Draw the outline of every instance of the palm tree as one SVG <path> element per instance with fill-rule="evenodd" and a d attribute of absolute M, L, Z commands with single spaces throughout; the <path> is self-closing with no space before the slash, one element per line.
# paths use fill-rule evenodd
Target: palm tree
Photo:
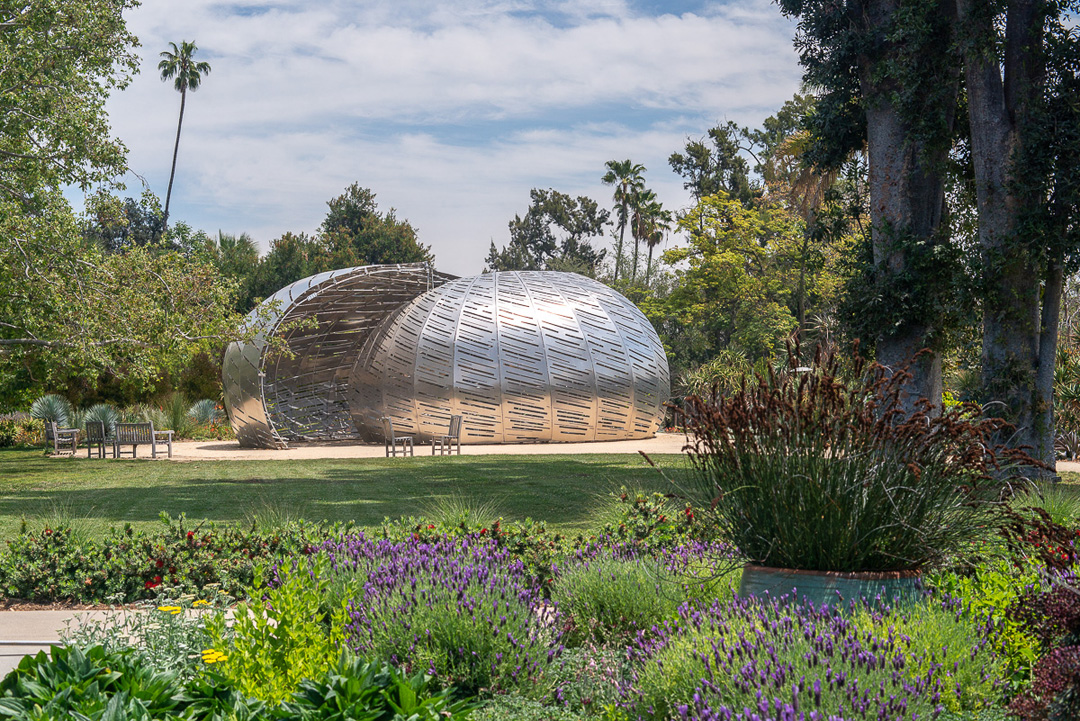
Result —
<path fill-rule="evenodd" d="M 606 163 L 607 172 L 602 179 L 602 183 L 615 186 L 613 197 L 616 204 L 617 222 L 619 235 L 616 252 L 614 276 L 612 280 L 617 280 L 622 258 L 625 229 L 629 222 L 631 209 L 635 204 L 637 195 L 644 189 L 644 181 L 642 174 L 647 168 L 628 159 L 624 161 L 617 161 L 613 160 Z"/>
<path fill-rule="evenodd" d="M 193 62 L 193 55 L 198 51 L 194 42 L 182 41 L 179 47 L 174 43 L 169 43 L 173 51 L 164 51 L 159 54 L 162 58 L 158 65 L 162 81 L 174 80 L 174 88 L 181 93 L 181 104 L 170 177 L 164 211 L 165 222 L 167 225 L 181 129 L 186 100 L 186 94 L 189 89 L 193 92 L 198 89 L 203 75 L 207 74 L 212 70 L 208 62 Z"/>
<path fill-rule="evenodd" d="M 650 283 L 654 249 L 662 242 L 666 235 L 670 231 L 673 220 L 671 212 L 663 208 L 652 190 L 646 190 L 638 195 L 638 202 L 635 208 L 632 230 L 637 238 L 644 240 L 648 248 L 648 258 L 645 285 Z"/>

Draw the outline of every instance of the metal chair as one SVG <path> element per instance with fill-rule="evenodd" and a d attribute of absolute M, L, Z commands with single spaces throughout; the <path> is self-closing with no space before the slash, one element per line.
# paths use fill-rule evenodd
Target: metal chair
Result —
<path fill-rule="evenodd" d="M 108 449 L 113 448 L 113 439 L 104 421 L 86 421 L 86 429 L 88 458 L 92 458 L 95 448 L 99 458 L 107 458 Z"/>
<path fill-rule="evenodd" d="M 401 447 L 401 452 L 402 456 L 408 455 L 413 457 L 413 440 L 411 436 L 396 436 L 394 430 L 391 417 L 381 417 L 383 427 L 386 455 L 387 457 L 394 456 L 396 458 L 399 444 Z"/>
<path fill-rule="evenodd" d="M 462 415 L 451 415 L 448 434 L 432 438 L 432 455 L 434 456 L 438 450 L 439 455 L 455 454 L 455 448 L 457 455 L 461 454 L 460 434 L 462 422 Z"/>
<path fill-rule="evenodd" d="M 79 430 L 72 428 L 58 428 L 56 422 L 49 422 L 47 425 L 47 438 L 51 435 L 52 446 L 54 455 L 69 455 L 74 456 L 78 447 L 78 442 Z"/>

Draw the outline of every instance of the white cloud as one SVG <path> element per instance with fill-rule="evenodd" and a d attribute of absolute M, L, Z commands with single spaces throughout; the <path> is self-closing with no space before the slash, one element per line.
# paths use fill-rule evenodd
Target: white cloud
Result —
<path fill-rule="evenodd" d="M 530 187 L 550 187 L 607 201 L 611 191 L 599 183 L 605 160 L 629 157 L 649 167 L 648 180 L 669 207 L 687 202 L 680 180 L 667 169 L 666 156 L 722 119 L 758 124 L 796 90 L 799 72 L 791 43 L 792 27 L 768 0 L 748 0 L 699 8 L 696 13 L 645 15 L 623 2 L 395 2 L 235 2 L 228 6 L 206 0 L 149 0 L 128 19 L 143 44 L 144 70 L 129 89 L 109 101 L 114 130 L 131 148 L 130 164 L 163 197 L 167 183 L 179 98 L 156 74 L 157 53 L 169 40 L 194 39 L 214 69 L 198 92 L 188 96 L 171 216 L 212 231 L 250 232 L 264 245 L 285 231 L 314 231 L 325 212 L 325 202 L 354 180 L 376 192 L 382 208 L 392 207 L 419 227 L 422 241 L 432 245 L 440 268 L 459 275 L 479 271 L 490 240 L 505 243 L 507 220 L 526 209 Z"/>

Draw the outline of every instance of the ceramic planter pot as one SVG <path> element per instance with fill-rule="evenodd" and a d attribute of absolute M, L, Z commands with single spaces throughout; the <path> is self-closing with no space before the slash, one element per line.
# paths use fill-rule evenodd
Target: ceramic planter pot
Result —
<path fill-rule="evenodd" d="M 795 596 L 799 602 L 811 602 L 817 606 L 826 605 L 837 608 L 846 607 L 851 600 L 865 599 L 875 604 L 893 605 L 915 600 L 922 595 L 921 573 L 917 571 L 879 572 L 838 572 L 786 569 L 749 565 L 744 568 L 739 589 L 739 596 L 747 596 L 779 598 L 784 595 Z"/>

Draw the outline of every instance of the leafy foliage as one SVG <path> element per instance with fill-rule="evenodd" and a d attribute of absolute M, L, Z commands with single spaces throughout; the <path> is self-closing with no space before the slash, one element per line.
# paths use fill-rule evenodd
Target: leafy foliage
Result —
<path fill-rule="evenodd" d="M 207 629 L 216 649 L 227 649 L 228 663 L 222 666 L 222 672 L 242 694 L 276 704 L 287 699 L 297 691 L 302 680 L 322 678 L 326 675 L 344 642 L 345 603 L 338 604 L 324 621 L 322 609 L 326 607 L 326 596 L 331 583 L 325 558 L 316 559 L 310 570 L 304 563 L 298 567 L 278 566 L 269 584 L 264 584 L 263 569 L 257 570 L 252 583 L 253 599 L 238 607 L 232 627 L 227 627 L 221 616 Z"/>
<path fill-rule="evenodd" d="M 592 239 L 602 236 L 609 217 L 608 212 L 598 207 L 596 202 L 584 196 L 575 198 L 552 189 L 544 190 L 534 188 L 530 193 L 531 203 L 525 217 L 517 216 L 509 223 L 510 241 L 502 250 L 497 250 L 493 240 L 486 261 L 486 271 L 515 270 L 558 270 L 575 272 L 594 277 L 606 251 L 593 249 Z M 558 231 L 563 237 L 556 237 Z"/>
<path fill-rule="evenodd" d="M 776 204 L 749 209 L 725 195 L 706 196 L 680 219 L 679 227 L 688 234 L 689 245 L 666 251 L 662 257 L 664 263 L 675 268 L 679 284 L 662 303 L 646 304 L 646 313 L 664 328 L 675 326 L 691 348 L 681 350 L 681 354 L 707 358 L 721 349 L 732 346 L 745 350 L 751 359 L 770 358 L 796 326 L 796 320 L 787 305 L 791 292 L 793 275 L 799 267 L 798 253 L 802 236 L 802 222 Z M 683 263 L 689 264 L 685 270 L 678 268 Z"/>
<path fill-rule="evenodd" d="M 93 183 L 108 182 L 125 169 L 123 144 L 110 137 L 104 106 L 110 91 L 126 87 L 137 68 L 136 39 L 126 28 L 123 12 L 138 5 L 132 0 L 90 0 L 73 4 L 64 0 L 42 0 L 31 3 L 6 4 L 0 12 L 0 87 L 5 88 L 0 103 L 0 214 L 39 212 L 41 195 L 68 183 L 88 187 Z"/>

